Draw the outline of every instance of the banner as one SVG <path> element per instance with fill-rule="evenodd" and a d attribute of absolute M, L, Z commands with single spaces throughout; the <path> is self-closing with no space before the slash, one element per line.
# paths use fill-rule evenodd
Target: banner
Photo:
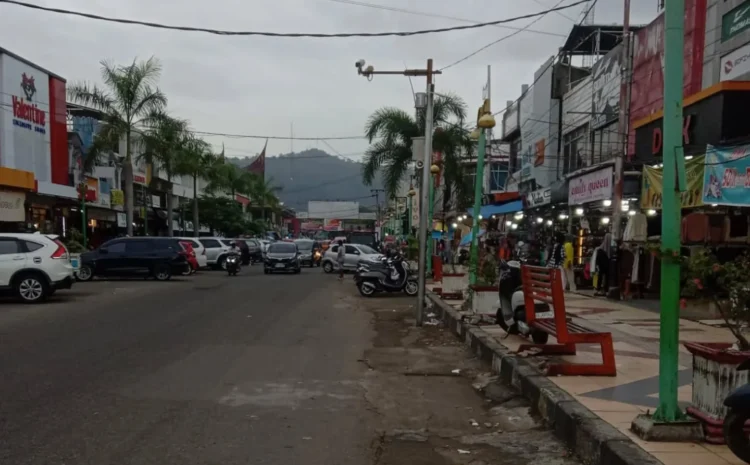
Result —
<path fill-rule="evenodd" d="M 114 189 L 110 192 L 112 206 L 123 206 L 124 204 L 124 193 L 122 190 Z"/>
<path fill-rule="evenodd" d="M 569 183 L 568 205 L 578 205 L 594 201 L 607 200 L 612 198 L 613 169 L 612 166 L 585 174 L 577 178 L 571 179 Z"/>
<path fill-rule="evenodd" d="M 681 194 L 681 204 L 683 208 L 689 208 L 703 205 L 702 196 L 704 164 L 705 157 L 701 155 L 686 161 L 685 166 L 686 168 L 687 190 Z M 652 209 L 657 210 L 662 208 L 663 168 L 656 168 L 645 166 L 643 172 L 641 199 L 641 205 L 642 209 Z"/>
<path fill-rule="evenodd" d="M 708 145 L 703 180 L 703 188 L 702 201 L 707 204 L 715 204 L 745 206 L 750 205 L 750 145 L 731 147 L 715 147 Z"/>

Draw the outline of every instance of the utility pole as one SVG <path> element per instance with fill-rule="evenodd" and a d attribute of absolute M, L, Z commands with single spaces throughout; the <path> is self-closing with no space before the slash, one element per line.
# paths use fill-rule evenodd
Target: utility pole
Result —
<path fill-rule="evenodd" d="M 630 15 L 630 0 L 624 0 L 623 37 L 623 44 L 621 62 L 623 69 L 621 76 L 621 86 L 620 93 L 618 130 L 624 141 L 622 152 L 616 152 L 614 172 L 613 216 L 612 227 L 612 237 L 616 244 L 622 238 L 622 229 L 623 211 L 622 207 L 623 195 L 623 179 L 624 161 L 628 148 L 630 89 L 630 80 L 632 65 L 630 58 L 630 33 L 629 29 Z M 608 297 L 620 300 L 619 279 L 608 278 Z M 610 259 L 610 277 L 619 276 L 618 263 L 619 253 L 613 247 Z"/>
<path fill-rule="evenodd" d="M 365 67 L 365 61 L 361 59 L 354 64 L 359 74 L 370 80 L 377 74 L 388 75 L 419 76 L 425 76 L 427 96 L 425 132 L 425 145 L 420 194 L 421 198 L 420 203 L 425 206 L 429 203 L 429 183 L 431 179 L 430 172 L 432 149 L 433 123 L 433 109 L 434 91 L 433 76 L 441 73 L 441 71 L 433 69 L 433 60 L 428 58 L 426 69 L 408 69 L 401 71 L 375 71 L 372 65 Z M 416 325 L 421 327 L 423 323 L 425 302 L 427 237 L 428 219 L 426 214 L 420 214 L 419 241 L 419 256 L 418 273 L 419 285 L 416 315 Z"/>
<path fill-rule="evenodd" d="M 381 222 L 382 220 L 381 213 L 381 209 L 379 201 L 379 193 L 381 192 L 385 192 L 384 189 L 371 189 L 370 192 L 374 195 L 376 199 L 377 215 L 377 223 L 380 224 L 381 230 L 381 234 L 382 232 L 382 226 Z"/>
<path fill-rule="evenodd" d="M 685 0 L 669 0 L 665 6 L 664 51 L 663 148 L 663 156 L 662 251 L 679 251 L 681 246 L 680 228 L 681 218 L 681 200 L 680 191 L 685 191 L 686 187 L 682 133 L 683 116 L 684 52 L 684 22 Z M 673 422 L 683 419 L 684 415 L 678 405 L 679 304 L 680 286 L 680 263 L 673 260 L 664 260 L 661 264 L 661 284 L 660 343 L 659 370 L 659 406 L 653 416 L 655 421 Z"/>

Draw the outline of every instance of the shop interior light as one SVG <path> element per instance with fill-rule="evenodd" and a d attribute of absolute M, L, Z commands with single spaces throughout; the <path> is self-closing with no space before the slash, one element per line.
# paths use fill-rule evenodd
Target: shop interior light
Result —
<path fill-rule="evenodd" d="M 537 217 L 536 220 L 536 222 L 540 224 L 543 223 L 544 219 L 540 217 Z"/>
<path fill-rule="evenodd" d="M 558 217 L 560 220 L 564 220 L 568 218 L 568 215 L 563 213 L 558 216 Z"/>
<path fill-rule="evenodd" d="M 508 220 L 507 219 L 505 223 L 507 227 L 508 226 L 511 226 L 513 224 L 512 221 Z"/>
<path fill-rule="evenodd" d="M 601 218 L 601 223 L 606 225 L 607 224 L 610 222 L 610 218 L 608 217 L 605 217 Z"/>
<path fill-rule="evenodd" d="M 492 219 L 496 219 L 496 215 L 492 215 L 491 219 L 492 217 Z"/>
<path fill-rule="evenodd" d="M 719 205 L 717 204 L 711 204 L 711 207 L 716 207 Z"/>
<path fill-rule="evenodd" d="M 651 209 L 647 211 L 647 215 L 649 216 L 653 216 L 657 214 L 657 212 L 658 211 Z"/>
<path fill-rule="evenodd" d="M 553 225 L 553 221 L 551 220 L 547 220 L 546 223 L 548 226 L 552 226 Z"/>
<path fill-rule="evenodd" d="M 478 216 L 479 220 L 482 220 L 483 218 L 483 217 L 481 214 Z"/>
<path fill-rule="evenodd" d="M 518 224 L 514 223 L 513 223 L 511 227 L 511 229 L 516 230 L 518 228 Z"/>
<path fill-rule="evenodd" d="M 457 223 L 453 223 L 452 226 L 453 228 L 457 228 L 458 226 L 458 224 Z"/>
<path fill-rule="evenodd" d="M 514 215 L 515 220 L 516 219 L 522 219 L 524 215 L 522 212 L 519 212 Z"/>
<path fill-rule="evenodd" d="M 630 210 L 630 206 L 627 204 L 623 204 L 621 208 L 623 210 L 621 211 L 628 212 Z"/>
<path fill-rule="evenodd" d="M 624 199 L 620 202 L 622 203 L 620 204 L 624 206 L 629 204 L 630 200 L 631 199 Z"/>
<path fill-rule="evenodd" d="M 603 202 L 603 204 L 606 208 L 607 207 L 611 206 L 612 202 L 611 200 L 607 199 L 606 198 Z"/>
<path fill-rule="evenodd" d="M 584 213 L 584 209 L 582 208 L 576 208 L 575 213 L 578 216 L 582 216 Z"/>
<path fill-rule="evenodd" d="M 637 212 L 634 210 L 630 210 L 628 213 L 629 216 L 635 216 Z"/>
<path fill-rule="evenodd" d="M 695 157 L 692 155 L 687 155 L 689 156 L 685 156 L 685 160 L 687 160 L 685 161 L 693 159 Z"/>

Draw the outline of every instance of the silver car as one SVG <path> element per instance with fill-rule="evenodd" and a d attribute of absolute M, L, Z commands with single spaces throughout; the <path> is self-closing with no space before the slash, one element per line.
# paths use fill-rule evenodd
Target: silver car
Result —
<path fill-rule="evenodd" d="M 205 249 L 205 252 L 207 260 L 207 265 L 210 267 L 225 269 L 226 265 L 225 261 L 226 259 L 226 254 L 229 249 L 230 241 L 229 239 L 216 237 L 201 237 L 197 239 Z"/>
<path fill-rule="evenodd" d="M 344 266 L 344 271 L 355 271 L 360 260 L 375 260 L 382 255 L 367 245 L 359 244 L 344 244 L 345 249 Z M 322 264 L 323 270 L 327 273 L 331 273 L 338 269 L 337 259 L 339 246 L 340 245 L 336 244 L 329 247 L 326 251 L 322 259 Z"/>

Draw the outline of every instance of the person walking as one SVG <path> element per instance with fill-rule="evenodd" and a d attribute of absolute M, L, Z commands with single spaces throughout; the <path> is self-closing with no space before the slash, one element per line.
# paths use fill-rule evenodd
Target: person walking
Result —
<path fill-rule="evenodd" d="M 560 270 L 560 274 L 562 281 L 562 286 L 565 290 L 566 279 L 563 267 L 565 262 L 564 235 L 560 232 L 556 232 L 554 236 L 554 241 L 549 253 L 549 257 L 547 261 L 547 268 L 555 268 Z"/>
<path fill-rule="evenodd" d="M 564 258 L 563 268 L 564 284 L 567 282 L 570 292 L 577 292 L 577 287 L 575 281 L 575 276 L 573 268 L 574 250 L 573 244 L 574 236 L 568 235 L 563 247 L 565 259 Z"/>
<path fill-rule="evenodd" d="M 344 244 L 342 240 L 339 240 L 338 243 L 337 259 L 337 263 L 339 270 L 339 280 L 342 281 L 344 277 L 345 250 Z"/>

